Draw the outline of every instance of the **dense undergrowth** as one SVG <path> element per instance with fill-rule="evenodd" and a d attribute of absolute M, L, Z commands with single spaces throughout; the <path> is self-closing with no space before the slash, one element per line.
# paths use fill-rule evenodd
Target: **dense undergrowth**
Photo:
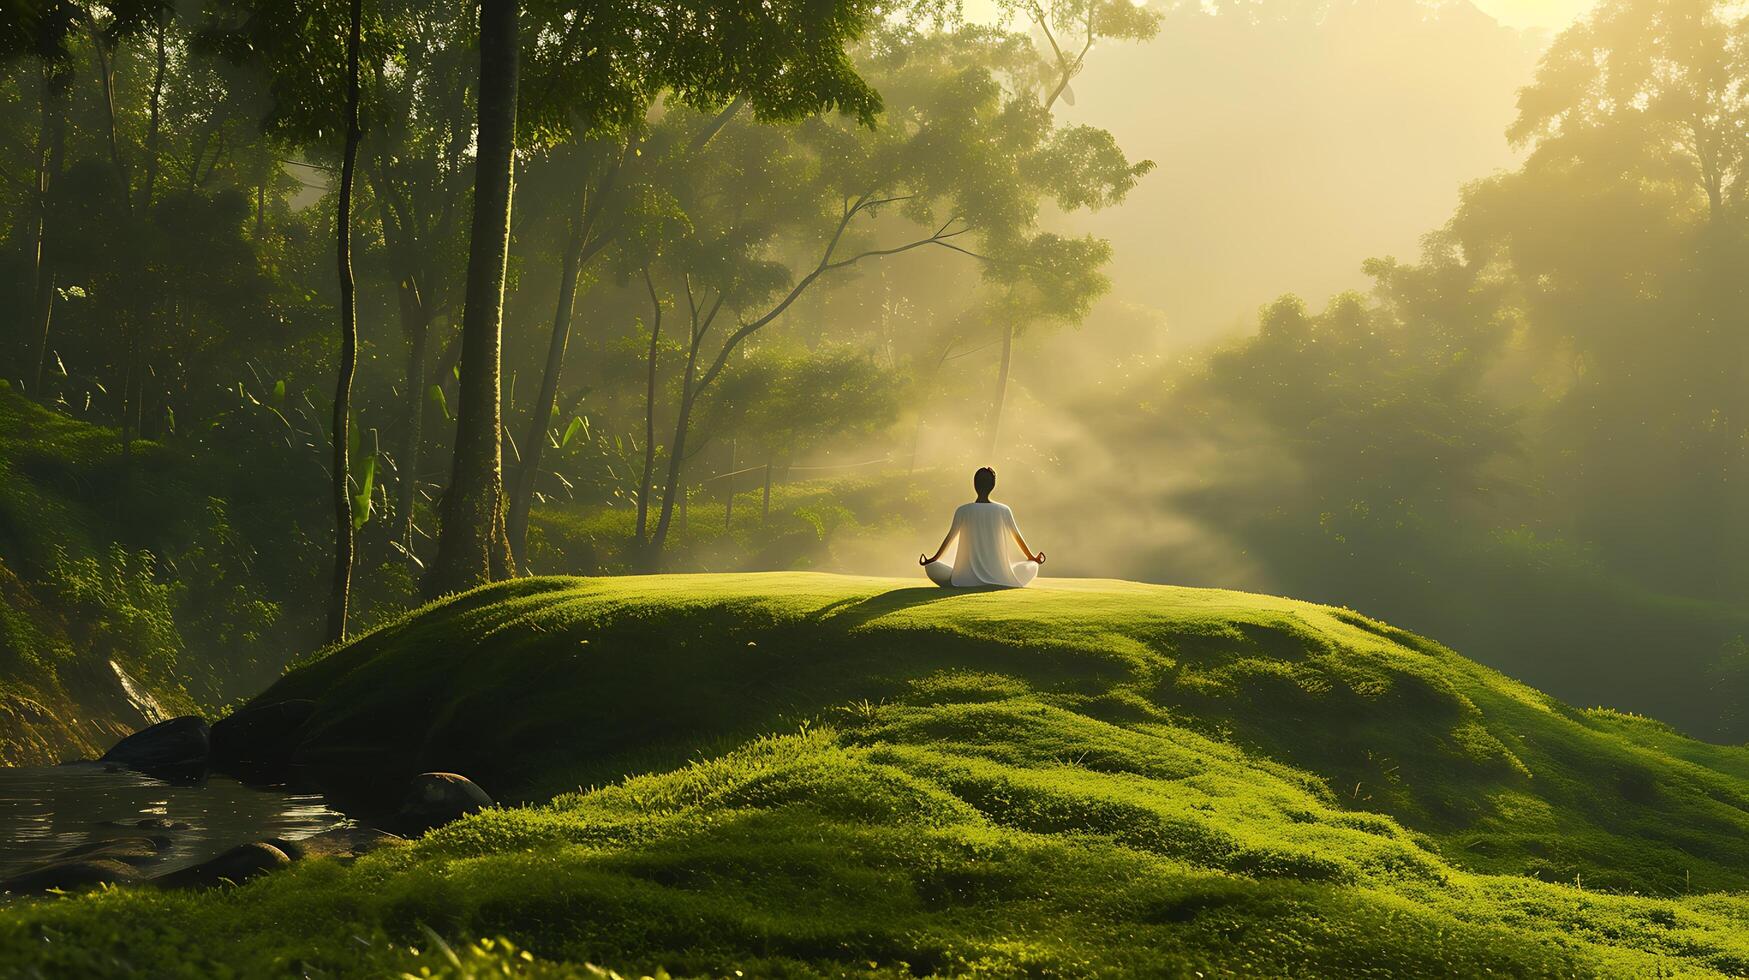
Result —
<path fill-rule="evenodd" d="M 190 436 L 169 444 L 137 439 L 124 451 L 117 432 L 38 405 L 0 386 L 0 765 L 42 764 L 101 753 L 120 736 L 168 714 L 213 711 L 270 683 L 295 650 L 308 649 L 315 637 L 326 587 L 318 560 L 325 544 L 309 530 L 325 520 L 319 467 L 303 467 L 234 419 L 216 420 L 206 438 L 257 447 L 257 451 L 221 452 Z M 360 573 L 361 619 L 386 597 L 393 610 L 405 608 L 406 584 L 374 567 Z"/>
<path fill-rule="evenodd" d="M 494 809 L 348 867 L 317 861 L 226 893 L 172 894 L 130 890 L 16 905 L 0 917 L 0 961 L 94 976 L 510 970 L 590 976 L 583 963 L 687 975 L 947 974 L 1040 975 L 1698 975 L 1749 972 L 1749 751 L 1696 743 L 1644 718 L 1571 708 L 1436 645 L 1343 610 L 1237 593 L 1060 579 L 1023 592 L 942 593 L 901 581 L 798 574 L 524 580 L 453 598 L 293 671 L 259 700 L 314 699 L 317 711 L 292 739 L 303 762 L 366 764 L 384 776 L 429 767 L 460 769 L 519 806 Z M 469 945 L 474 937 L 506 937 L 514 947 Z"/>
<path fill-rule="evenodd" d="M 163 539 L 208 540 L 229 530 L 221 500 L 205 510 L 185 504 L 186 468 L 158 445 L 139 441 L 124 464 L 115 432 L 77 422 L 0 389 L 0 623 L 0 763 L 54 762 L 65 756 L 99 752 L 116 738 L 170 711 L 185 711 L 215 694 L 209 686 L 190 684 L 182 657 L 185 645 L 175 617 L 186 596 L 160 572 L 143 528 Z M 245 630 L 249 611 L 271 619 L 273 609 L 246 601 L 222 614 Z"/>

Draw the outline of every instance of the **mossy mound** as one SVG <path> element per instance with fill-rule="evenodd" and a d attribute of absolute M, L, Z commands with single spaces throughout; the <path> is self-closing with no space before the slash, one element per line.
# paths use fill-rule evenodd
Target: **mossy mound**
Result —
<path fill-rule="evenodd" d="M 366 766 L 387 784 L 426 767 L 464 771 L 499 797 L 538 802 L 488 811 L 346 868 L 316 862 L 218 896 L 126 891 L 17 906 L 0 916 L 0 957 L 102 973 L 409 970 L 431 962 L 428 929 L 453 941 L 500 935 L 536 955 L 541 973 L 584 972 L 585 961 L 686 974 L 1308 975 L 1312 976 L 1694 974 L 1749 972 L 1749 863 L 1749 751 L 1697 744 L 1641 719 L 1571 709 L 1438 646 L 1345 611 L 1263 596 L 1096 581 L 1051 581 L 1022 592 L 951 593 L 889 580 L 782 574 L 524 580 L 449 599 L 291 672 L 257 703 L 310 699 L 315 711 L 275 749 L 308 766 Z M 498 948 L 467 955 L 509 967 L 524 962 Z"/>

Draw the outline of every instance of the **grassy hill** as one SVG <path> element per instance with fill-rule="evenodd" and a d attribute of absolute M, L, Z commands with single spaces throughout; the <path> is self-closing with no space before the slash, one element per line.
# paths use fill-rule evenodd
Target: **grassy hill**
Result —
<path fill-rule="evenodd" d="M 292 671 L 256 703 L 311 699 L 315 713 L 274 748 L 315 769 L 366 771 L 386 787 L 428 767 L 462 771 L 514 806 L 489 811 L 348 867 L 317 861 L 223 894 L 125 891 L 15 905 L 0 915 L 0 961 L 98 975 L 516 971 L 585 976 L 584 962 L 681 975 L 951 974 L 1040 975 L 1703 975 L 1749 971 L 1749 750 L 1698 744 L 1643 718 L 1570 708 L 1434 644 L 1347 611 L 1264 596 L 1097 581 L 1046 581 L 1029 591 L 950 593 L 896 580 L 777 574 L 524 580 L 450 598 Z M 468 946 L 475 937 L 506 937 L 515 945 Z"/>

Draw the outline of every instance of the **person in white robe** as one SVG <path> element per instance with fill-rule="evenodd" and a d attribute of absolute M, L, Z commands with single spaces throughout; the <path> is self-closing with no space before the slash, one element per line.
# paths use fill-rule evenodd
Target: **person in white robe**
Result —
<path fill-rule="evenodd" d="M 934 556 L 919 556 L 919 561 L 929 578 L 938 586 L 960 588 L 992 586 L 1017 588 L 1027 586 L 1037 575 L 1046 558 L 1043 553 L 1034 554 L 1027 545 L 1008 506 L 988 499 L 997 481 L 993 468 L 983 467 L 974 474 L 974 483 L 977 499 L 956 509 L 951 526 Z M 957 550 L 951 563 L 942 561 L 942 556 L 957 540 Z M 1011 541 L 1026 560 L 1015 561 L 1009 547 Z"/>

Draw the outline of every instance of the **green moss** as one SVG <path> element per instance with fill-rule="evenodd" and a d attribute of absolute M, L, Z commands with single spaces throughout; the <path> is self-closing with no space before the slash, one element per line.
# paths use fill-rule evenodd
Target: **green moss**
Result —
<path fill-rule="evenodd" d="M 1703 975 L 1749 971 L 1749 821 L 1742 749 L 1698 745 L 1646 721 L 1572 709 L 1430 643 L 1339 610 L 1263 596 L 1096 581 L 1048 581 L 1022 592 L 950 593 L 889 580 L 780 574 L 522 580 L 442 601 L 290 673 L 262 699 L 311 698 L 319 704 L 298 750 L 310 762 L 368 761 L 386 775 L 431 767 L 462 770 L 517 805 L 488 811 L 346 868 L 318 861 L 227 893 L 168 895 L 136 890 L 17 904 L 0 916 L 0 962 L 26 954 L 43 967 L 106 975 L 284 971 L 389 972 L 431 962 L 430 928 L 477 961 L 544 975 L 587 975 L 584 962 L 681 975 L 958 974 L 1038 975 Z M 480 936 L 509 938 L 513 953 L 469 947 Z"/>

